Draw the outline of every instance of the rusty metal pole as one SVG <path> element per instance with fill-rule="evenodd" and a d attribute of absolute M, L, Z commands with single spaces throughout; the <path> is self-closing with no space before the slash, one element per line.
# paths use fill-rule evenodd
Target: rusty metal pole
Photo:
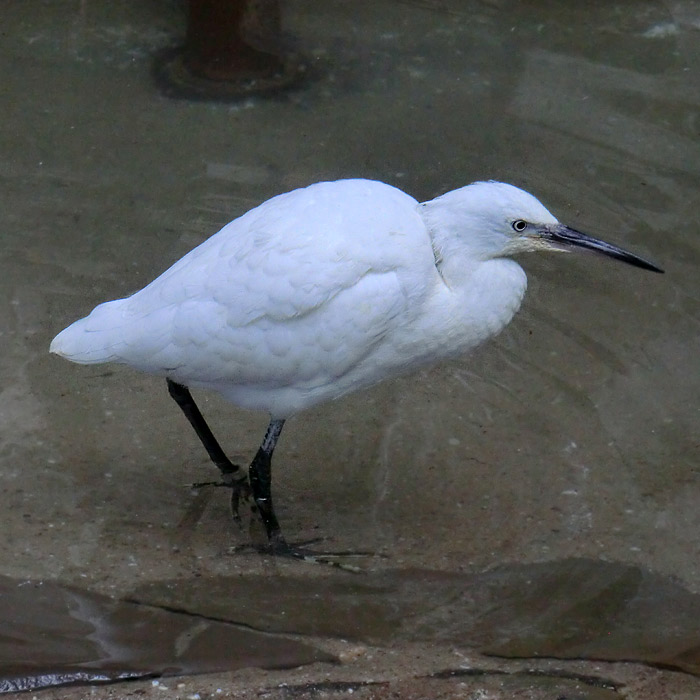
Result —
<path fill-rule="evenodd" d="M 280 0 L 189 0 L 187 32 L 184 45 L 167 51 L 156 61 L 155 74 L 161 89 L 170 96 L 204 99 L 234 99 L 250 95 L 277 91 L 299 82 L 303 73 L 303 63 L 283 49 Z"/>
<path fill-rule="evenodd" d="M 270 75 L 280 70 L 282 65 L 280 59 L 272 54 L 258 50 L 245 40 L 244 35 L 247 19 L 250 15 L 252 3 L 248 0 L 189 0 L 189 12 L 184 57 L 184 61 L 188 69 L 195 75 L 212 80 L 236 80 L 243 76 L 258 77 L 262 75 Z M 279 31 L 279 3 L 275 2 L 268 10 L 275 13 L 275 22 Z"/>

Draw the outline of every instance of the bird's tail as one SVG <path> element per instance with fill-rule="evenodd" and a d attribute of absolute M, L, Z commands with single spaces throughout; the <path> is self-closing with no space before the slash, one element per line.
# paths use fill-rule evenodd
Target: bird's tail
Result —
<path fill-rule="evenodd" d="M 119 322 L 122 317 L 122 306 L 125 299 L 120 299 L 100 304 L 88 316 L 77 321 L 58 334 L 51 343 L 49 351 L 73 362 L 84 364 L 89 364 L 119 361 L 120 357 L 120 348 L 124 346 L 123 331 L 123 324 Z"/>

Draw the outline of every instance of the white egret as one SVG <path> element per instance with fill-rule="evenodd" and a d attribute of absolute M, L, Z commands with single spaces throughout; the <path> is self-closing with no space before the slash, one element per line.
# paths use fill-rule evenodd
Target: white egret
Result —
<path fill-rule="evenodd" d="M 252 495 L 267 533 L 270 552 L 295 555 L 298 551 L 286 542 L 274 512 L 271 494 L 271 458 L 286 418 L 302 410 L 424 365 L 462 354 L 500 331 L 519 309 L 526 287 L 526 273 L 509 256 L 530 251 L 587 249 L 648 270 L 663 272 L 655 264 L 561 224 L 535 197 L 514 186 L 497 182 L 477 182 L 422 203 L 392 186 L 374 181 L 356 179 L 319 183 L 272 198 L 241 216 L 183 257 L 146 287 L 126 298 L 104 303 L 54 337 L 50 351 L 81 364 L 116 362 L 165 377 L 170 393 L 187 417 L 232 492 L 234 515 L 240 497 Z M 246 478 L 240 467 L 231 463 L 215 439 L 190 394 L 189 387 L 212 389 L 239 407 L 268 412 L 271 422 Z"/>

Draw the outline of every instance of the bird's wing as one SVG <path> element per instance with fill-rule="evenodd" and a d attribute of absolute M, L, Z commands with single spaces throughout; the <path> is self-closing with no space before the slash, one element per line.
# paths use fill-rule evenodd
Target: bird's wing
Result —
<path fill-rule="evenodd" d="M 274 198 L 225 227 L 125 303 L 125 317 L 123 361 L 151 371 L 168 372 L 175 378 L 242 383 L 264 383 L 274 386 L 323 383 L 341 375 L 363 359 L 427 291 L 424 267 L 432 268 L 430 243 L 412 198 L 391 187 L 364 181 L 345 181 L 345 188 L 339 183 L 325 183 Z"/>

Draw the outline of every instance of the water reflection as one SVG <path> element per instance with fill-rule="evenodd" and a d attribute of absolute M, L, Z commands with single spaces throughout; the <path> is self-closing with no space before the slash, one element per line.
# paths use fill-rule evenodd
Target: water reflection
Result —
<path fill-rule="evenodd" d="M 112 683 L 120 680 L 212 672 L 253 666 L 263 668 L 291 668 L 319 661 L 334 662 L 334 657 L 306 644 L 195 616 L 118 601 L 51 582 L 15 580 L 0 576 L 0 622 L 3 632 L 0 642 L 0 693 L 35 690 L 51 686 L 83 683 Z"/>

